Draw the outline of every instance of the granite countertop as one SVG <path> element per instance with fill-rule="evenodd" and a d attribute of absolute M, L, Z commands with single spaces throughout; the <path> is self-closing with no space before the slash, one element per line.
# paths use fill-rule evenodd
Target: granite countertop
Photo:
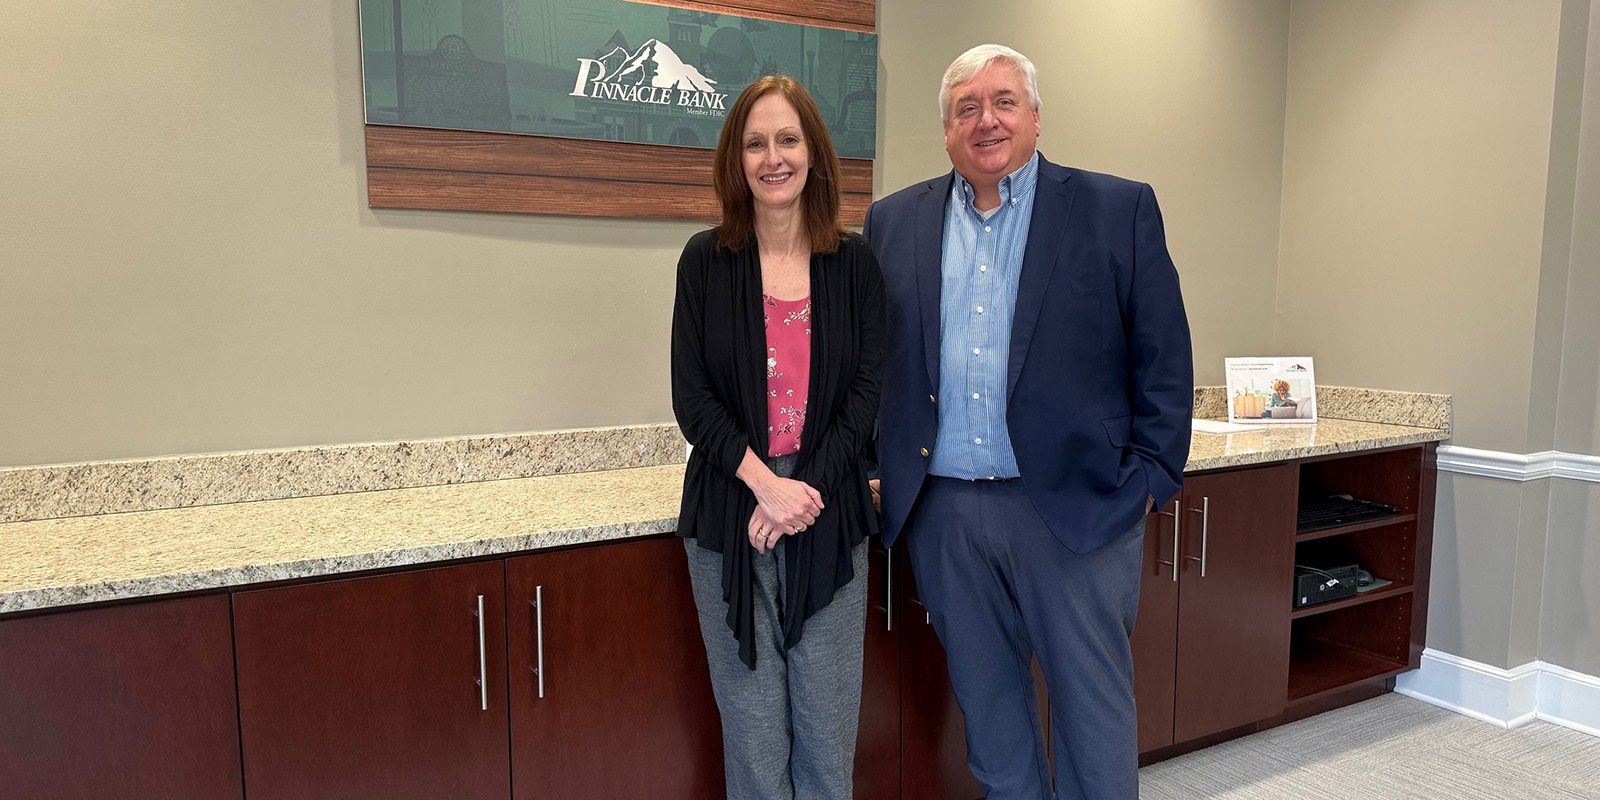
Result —
<path fill-rule="evenodd" d="M 670 532 L 675 528 L 684 470 L 681 464 L 540 477 L 0 524 L 0 614 L 20 611 L 427 563 Z"/>
<path fill-rule="evenodd" d="M 677 464 L 535 477 L 18 522 L 0 524 L 0 614 L 485 556 L 669 532 L 675 527 L 684 466 Z M 1260 430 L 1227 434 L 1193 433 L 1188 471 L 1192 472 L 1443 440 L 1449 430 L 1326 418 L 1314 424 L 1260 426 Z"/>
<path fill-rule="evenodd" d="M 1186 473 L 1343 453 L 1441 441 L 1449 437 L 1449 430 L 1352 420 L 1324 418 L 1315 423 L 1257 425 L 1250 431 L 1221 434 L 1195 432 L 1191 434 L 1191 447 Z"/>

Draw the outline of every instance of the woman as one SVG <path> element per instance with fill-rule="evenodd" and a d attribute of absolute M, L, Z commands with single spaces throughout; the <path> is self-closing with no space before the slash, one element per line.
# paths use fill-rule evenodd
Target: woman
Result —
<path fill-rule="evenodd" d="M 849 798 L 859 710 L 867 576 L 867 536 L 877 530 L 864 464 L 877 411 L 883 343 L 883 285 L 869 244 L 839 227 L 839 162 L 815 102 L 793 78 L 763 77 L 738 96 L 723 126 L 715 156 L 714 185 L 724 213 L 721 226 L 690 238 L 679 261 L 672 341 L 672 404 L 680 427 L 693 447 L 686 470 L 679 522 L 723 728 L 728 797 L 740 800 Z"/>
<path fill-rule="evenodd" d="M 1273 393 L 1268 399 L 1266 404 L 1268 408 L 1291 407 L 1298 407 L 1298 402 L 1290 398 L 1289 393 L 1291 389 L 1290 385 L 1286 380 L 1276 379 L 1273 384 Z"/>

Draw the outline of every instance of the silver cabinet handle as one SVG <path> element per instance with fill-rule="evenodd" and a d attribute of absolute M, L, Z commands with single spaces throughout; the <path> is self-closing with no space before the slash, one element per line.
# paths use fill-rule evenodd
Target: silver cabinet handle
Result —
<path fill-rule="evenodd" d="M 886 571 L 885 590 L 885 632 L 892 631 L 893 609 L 893 585 L 892 581 L 893 571 L 892 549 L 885 548 Z"/>
<path fill-rule="evenodd" d="M 1180 556 L 1181 528 L 1181 514 L 1177 513 L 1181 506 L 1181 500 L 1175 502 L 1173 511 L 1161 511 L 1160 514 L 1171 517 L 1173 521 L 1173 553 L 1171 561 L 1158 560 L 1158 564 L 1170 566 L 1171 570 L 1171 582 L 1177 582 Z"/>
<path fill-rule="evenodd" d="M 542 585 L 536 585 L 535 600 L 529 601 L 535 610 L 536 630 L 536 641 L 537 665 L 531 669 L 537 675 L 537 697 L 542 700 L 545 696 L 544 653 L 542 611 Z"/>
<path fill-rule="evenodd" d="M 477 683 L 480 687 L 480 696 L 481 710 L 488 711 L 487 694 L 486 667 L 486 655 L 484 609 L 484 595 L 479 594 L 477 598 L 477 608 L 475 613 L 478 625 L 478 650 L 480 673 Z"/>
<path fill-rule="evenodd" d="M 1202 508 L 1198 509 L 1190 508 L 1189 512 L 1202 514 L 1202 551 L 1199 559 L 1189 555 L 1188 560 L 1200 561 L 1200 577 L 1206 577 L 1208 544 L 1209 497 L 1202 497 Z"/>

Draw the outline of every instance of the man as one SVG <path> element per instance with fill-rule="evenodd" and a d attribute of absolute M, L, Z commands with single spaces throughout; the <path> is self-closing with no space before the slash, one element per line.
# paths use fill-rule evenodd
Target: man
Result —
<path fill-rule="evenodd" d="M 1050 798 L 1052 784 L 1030 666 L 1036 653 L 1048 684 L 1055 738 L 1055 798 L 1133 800 L 1137 795 L 1136 725 L 1129 640 L 1137 607 L 1145 514 L 1177 495 L 1187 457 L 1193 381 L 1188 325 L 1155 198 L 1147 185 L 1054 165 L 1035 151 L 1040 122 L 1036 73 L 1031 61 L 1010 48 L 984 44 L 955 59 L 939 89 L 945 144 L 955 171 L 888 196 L 869 209 L 864 230 L 880 260 L 887 291 L 887 351 L 879 439 L 884 541 L 890 545 L 904 533 L 922 598 L 948 655 L 951 681 L 966 719 L 969 766 L 990 800 Z"/>

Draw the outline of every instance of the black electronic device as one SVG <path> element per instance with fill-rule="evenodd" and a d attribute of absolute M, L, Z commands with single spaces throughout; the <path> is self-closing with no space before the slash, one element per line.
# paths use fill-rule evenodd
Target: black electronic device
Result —
<path fill-rule="evenodd" d="M 1297 532 L 1303 533 L 1387 518 L 1398 514 L 1403 510 L 1399 507 L 1354 497 L 1348 494 L 1333 494 L 1318 500 L 1307 501 L 1300 506 L 1297 515 Z"/>
<path fill-rule="evenodd" d="M 1299 608 L 1356 596 L 1364 572 L 1354 564 L 1346 564 L 1322 568 L 1296 564 L 1295 569 L 1295 584 L 1294 607 Z"/>

